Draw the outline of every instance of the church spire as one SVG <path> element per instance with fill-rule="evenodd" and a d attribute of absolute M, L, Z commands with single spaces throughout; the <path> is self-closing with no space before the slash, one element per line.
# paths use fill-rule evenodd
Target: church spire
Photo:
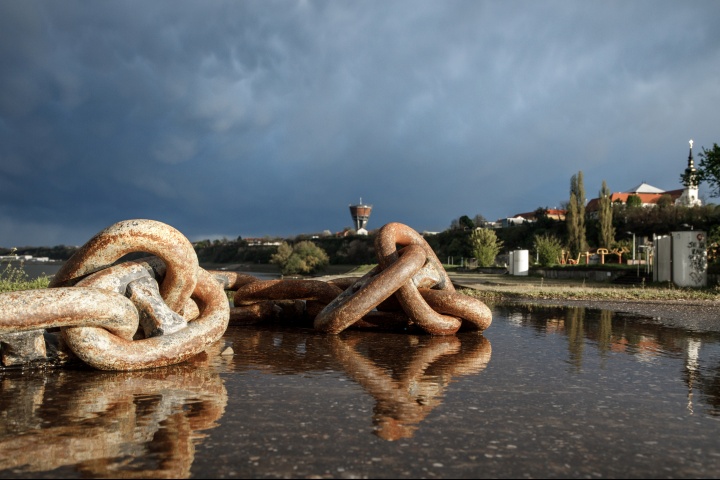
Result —
<path fill-rule="evenodd" d="M 684 180 L 683 184 L 687 187 L 698 188 L 697 171 L 694 165 L 693 154 L 692 155 L 693 139 L 689 140 L 690 150 L 689 148 L 688 165 L 685 171 Z"/>
<path fill-rule="evenodd" d="M 683 193 L 676 200 L 674 204 L 689 207 L 702 205 L 702 201 L 698 197 L 699 189 L 698 191 L 699 182 L 698 173 L 695 167 L 692 153 L 693 139 L 689 140 L 690 148 L 688 158 L 688 164 L 681 178 L 684 188 Z"/>

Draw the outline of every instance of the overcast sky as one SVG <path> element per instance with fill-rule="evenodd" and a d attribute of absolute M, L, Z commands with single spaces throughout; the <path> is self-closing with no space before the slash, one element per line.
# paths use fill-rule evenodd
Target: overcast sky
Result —
<path fill-rule="evenodd" d="M 720 141 L 720 1 L 463 1 L 444 0 L 282 1 L 140 1 L 0 0 L 0 247 L 81 245 L 105 227 L 125 219 L 148 218 L 171 224 L 192 240 L 339 231 L 352 225 L 348 205 L 361 201 L 373 205 L 369 230 L 397 220 L 419 231 L 442 231 L 458 216 L 482 214 L 489 221 L 542 207 L 557 208 L 569 198 L 570 176 L 582 170 L 588 199 L 595 197 L 605 179 L 612 191 L 624 191 L 642 182 L 667 190 L 681 188 L 679 177 L 686 166 L 690 139 L 694 139 L 694 155 Z M 708 199 L 706 185 L 701 185 L 700 198 Z"/>

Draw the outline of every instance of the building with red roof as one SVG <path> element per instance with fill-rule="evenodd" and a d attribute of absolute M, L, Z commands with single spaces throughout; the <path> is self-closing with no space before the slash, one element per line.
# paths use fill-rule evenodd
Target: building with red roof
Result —
<path fill-rule="evenodd" d="M 674 205 L 681 206 L 698 206 L 702 205 L 702 201 L 698 197 L 698 183 L 695 175 L 697 171 L 695 167 L 692 152 L 692 140 L 690 140 L 690 149 L 688 159 L 688 164 L 685 172 L 687 180 L 684 184 L 684 188 L 667 191 L 655 187 L 644 182 L 624 192 L 613 192 L 610 197 L 612 203 L 627 203 L 628 198 L 633 195 L 638 196 L 643 207 L 653 207 L 657 205 L 661 198 L 667 195 Z M 590 216 L 596 216 L 599 209 L 600 202 L 600 198 L 594 198 L 587 203 L 586 208 L 586 214 Z"/>

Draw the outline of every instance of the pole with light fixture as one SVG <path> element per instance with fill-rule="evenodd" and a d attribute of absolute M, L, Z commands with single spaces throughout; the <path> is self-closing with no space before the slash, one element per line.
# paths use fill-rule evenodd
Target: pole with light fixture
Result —
<path fill-rule="evenodd" d="M 635 245 L 636 238 L 635 237 L 635 233 L 629 231 L 625 233 L 631 235 L 632 235 L 632 256 L 633 264 L 637 263 L 636 262 Z M 638 271 L 637 276 L 639 276 L 639 268 Z"/>

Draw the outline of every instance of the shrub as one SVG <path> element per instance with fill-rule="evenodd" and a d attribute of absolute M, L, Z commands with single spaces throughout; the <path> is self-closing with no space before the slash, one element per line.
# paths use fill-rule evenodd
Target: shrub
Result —
<path fill-rule="evenodd" d="M 325 251 L 310 241 L 301 241 L 292 247 L 286 242 L 282 242 L 276 253 L 272 255 L 270 262 L 279 266 L 283 275 L 302 274 L 310 274 L 322 270 L 329 262 L 329 258 Z"/>
<path fill-rule="evenodd" d="M 494 230 L 487 228 L 477 228 L 472 232 L 471 239 L 472 250 L 479 267 L 490 267 L 494 266 L 496 257 L 500 252 L 504 243 L 498 239 Z"/>
<path fill-rule="evenodd" d="M 536 235 L 534 239 L 534 244 L 538 259 L 538 263 L 542 266 L 549 266 L 558 263 L 561 256 L 563 248 L 562 244 L 558 238 L 552 235 Z"/>

